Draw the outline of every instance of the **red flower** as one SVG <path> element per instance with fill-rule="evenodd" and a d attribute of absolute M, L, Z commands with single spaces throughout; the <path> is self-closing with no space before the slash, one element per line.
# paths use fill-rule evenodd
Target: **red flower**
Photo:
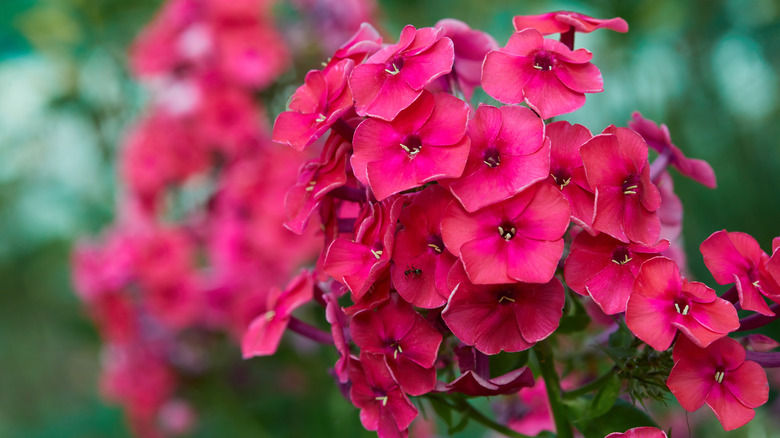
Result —
<path fill-rule="evenodd" d="M 583 145 L 580 151 L 588 183 L 595 191 L 596 195 L 593 228 L 606 233 L 624 242 L 634 242 L 650 245 L 657 243 L 660 233 L 660 221 L 656 212 L 660 206 L 661 199 L 658 189 L 650 180 L 647 145 L 639 135 L 627 128 L 617 128 L 612 125 Z"/>
<path fill-rule="evenodd" d="M 435 27 L 444 29 L 444 35 L 452 40 L 454 47 L 454 61 L 452 72 L 440 78 L 439 81 L 455 80 L 467 101 L 470 100 L 474 89 L 481 84 L 482 62 L 489 51 L 498 49 L 498 45 L 491 35 L 478 30 L 472 29 L 464 22 L 454 19 L 443 19 L 436 23 Z"/>
<path fill-rule="evenodd" d="M 403 111 L 391 122 L 375 119 L 366 119 L 356 129 L 353 142 L 354 152 L 351 162 L 355 176 L 362 182 L 370 186 L 379 201 L 393 194 L 442 178 L 455 178 L 462 174 L 469 151 L 469 138 L 465 135 L 469 111 L 468 104 L 446 93 L 432 94 L 425 90 L 414 103 Z"/>
<path fill-rule="evenodd" d="M 540 32 L 534 29 L 526 29 L 513 34 L 504 48 L 488 53 L 483 64 L 482 83 L 484 90 L 491 96 L 504 103 L 515 104 L 524 101 L 533 108 L 545 119 L 577 110 L 585 103 L 585 93 L 594 93 L 603 91 L 603 81 L 600 70 L 589 62 L 593 55 L 585 49 L 571 50 L 561 42 L 544 38 Z"/>
<path fill-rule="evenodd" d="M 458 203 L 451 203 L 442 222 L 442 234 L 445 244 L 450 251 L 461 259 L 471 282 L 478 284 L 499 284 L 519 281 L 533 283 L 547 283 L 552 278 L 563 250 L 563 236 L 569 224 L 570 209 L 568 203 L 559 191 L 547 184 L 537 184 L 512 198 L 471 213 L 466 212 Z"/>
<path fill-rule="evenodd" d="M 588 230 L 592 225 L 595 196 L 587 181 L 580 153 L 580 149 L 584 143 L 592 138 L 591 132 L 584 126 L 577 124 L 573 125 L 565 121 L 557 121 L 546 125 L 546 134 L 551 143 L 550 158 L 550 173 L 547 181 L 559 188 L 564 196 L 568 200 L 572 210 L 571 217 L 578 224 Z"/>
<path fill-rule="evenodd" d="M 545 35 L 568 32 L 572 27 L 576 32 L 588 33 L 600 28 L 604 28 L 623 33 L 628 32 L 628 25 L 624 19 L 618 17 L 609 19 L 598 19 L 579 13 L 567 11 L 558 11 L 539 15 L 515 16 L 513 22 L 515 30 L 520 31 L 526 28 L 533 28 Z"/>
<path fill-rule="evenodd" d="M 755 415 L 754 409 L 767 402 L 769 389 L 766 375 L 762 367 L 754 362 L 745 360 L 745 350 L 738 342 L 730 338 L 723 338 L 703 349 L 697 346 L 686 338 L 680 338 L 676 343 L 673 354 L 675 363 L 666 384 L 686 411 L 694 411 L 700 408 L 705 402 L 713 411 L 725 430 L 732 430 L 747 424 Z"/>
<path fill-rule="evenodd" d="M 623 433 L 617 432 L 611 433 L 604 438 L 668 438 L 665 432 L 661 430 L 654 427 L 638 427 L 630 429 Z"/>
<path fill-rule="evenodd" d="M 769 308 L 762 297 L 767 297 L 776 302 L 780 302 L 780 289 L 777 285 L 777 280 L 780 280 L 780 269 L 775 269 L 771 267 L 767 270 L 769 258 L 761 249 L 757 241 L 751 236 L 745 233 L 722 230 L 712 234 L 699 246 L 704 259 L 705 264 L 712 274 L 718 284 L 736 284 L 740 302 L 742 308 L 770 316 L 775 314 Z M 780 257 L 771 257 L 778 262 L 772 262 L 771 266 L 780 266 Z"/>
<path fill-rule="evenodd" d="M 438 77 L 450 72 L 454 59 L 454 51 L 452 42 L 449 38 L 443 37 L 444 30 L 440 28 L 423 28 L 418 30 L 408 24 L 401 33 L 398 43 L 384 47 L 366 59 L 365 63 L 356 65 L 348 82 L 353 94 L 357 113 L 362 116 L 369 116 L 391 121 L 405 108 L 412 104 L 420 95 L 425 87 Z"/>
<path fill-rule="evenodd" d="M 456 337 L 468 345 L 472 345 L 478 350 L 486 354 L 493 355 L 502 351 L 515 352 L 527 349 L 548 336 L 558 327 L 564 303 L 564 291 L 561 282 L 554 278 L 546 284 L 528 284 L 522 283 L 487 285 L 475 285 L 471 283 L 460 265 L 456 265 L 451 274 L 450 284 L 457 284 L 441 317 Z"/>
<path fill-rule="evenodd" d="M 365 310 L 355 314 L 350 324 L 350 331 L 355 342 L 362 352 L 366 352 L 385 355 L 387 364 L 395 376 L 402 390 L 411 395 L 420 395 L 430 392 L 436 384 L 436 373 L 433 367 L 436 360 L 439 346 L 442 340 L 442 335 L 408 304 L 395 294 L 391 299 L 383 303 L 374 310 Z"/>
<path fill-rule="evenodd" d="M 636 278 L 633 291 L 626 309 L 626 324 L 635 335 L 655 349 L 661 351 L 668 349 L 679 329 L 702 349 L 740 327 L 736 310 L 728 301 L 718 298 L 714 290 L 699 282 L 690 282 L 681 277 L 678 267 L 673 261 L 664 257 L 656 257 L 643 264 Z"/>
<path fill-rule="evenodd" d="M 564 271 L 567 285 L 580 295 L 590 295 L 604 313 L 609 315 L 624 312 L 634 285 L 634 280 L 644 262 L 658 255 L 670 246 L 668 241 L 661 241 L 652 247 L 636 244 L 625 244 L 605 234 L 600 234 L 594 237 L 585 232 L 580 232 L 572 243 L 570 253 L 565 262 Z"/>
<path fill-rule="evenodd" d="M 468 212 L 473 212 L 485 206 L 506 200 L 537 182 L 545 179 L 549 171 L 549 145 L 544 142 L 544 125 L 541 119 L 529 109 L 517 106 L 504 106 L 500 108 L 481 104 L 476 113 L 476 117 L 469 122 L 468 133 L 471 140 L 471 147 L 463 174 L 460 178 L 444 182 Z"/>

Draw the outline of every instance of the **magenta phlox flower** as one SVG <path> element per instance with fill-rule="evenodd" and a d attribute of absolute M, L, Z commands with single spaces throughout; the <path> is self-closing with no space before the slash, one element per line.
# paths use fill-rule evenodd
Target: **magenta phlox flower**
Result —
<path fill-rule="evenodd" d="M 603 81 L 601 73 L 597 67 L 590 62 L 592 53 L 584 49 L 571 50 L 562 43 L 551 39 L 545 39 L 540 32 L 534 29 L 524 29 L 513 34 L 505 47 L 487 54 L 483 65 L 482 84 L 485 91 L 491 96 L 504 103 L 516 104 L 524 101 L 538 112 L 543 119 L 575 111 L 585 103 L 585 93 L 594 93 L 603 91 Z"/>
<path fill-rule="evenodd" d="M 759 352 L 768 352 L 777 348 L 780 347 L 780 343 L 769 337 L 762 334 L 754 333 L 740 338 L 739 340 L 747 350 Z"/>
<path fill-rule="evenodd" d="M 546 284 L 533 284 L 521 283 L 486 285 L 474 285 L 468 278 L 461 265 L 456 264 L 451 273 L 450 284 L 457 284 L 442 314 L 442 318 L 453 334 L 465 344 L 474 346 L 478 350 L 489 355 L 495 355 L 501 351 L 514 352 L 525 350 L 547 337 L 558 327 L 564 303 L 564 291 L 561 282 L 554 278 Z"/>
<path fill-rule="evenodd" d="M 673 356 L 675 364 L 666 383 L 684 409 L 690 412 L 697 410 L 705 403 L 711 408 L 725 430 L 729 431 L 747 424 L 755 415 L 754 409 L 767 402 L 769 389 L 766 373 L 760 365 L 752 361 L 745 360 L 746 356 L 744 348 L 736 341 L 727 337 L 716 341 L 707 348 L 702 348 L 683 337 L 678 340 L 674 348 Z"/>
<path fill-rule="evenodd" d="M 558 187 L 571 206 L 571 217 L 573 221 L 587 230 L 591 229 L 595 199 L 595 195 L 587 181 L 580 153 L 581 146 L 593 137 L 590 131 L 584 126 L 563 121 L 557 121 L 546 125 L 546 134 L 551 143 L 549 177 L 547 181 Z"/>
<path fill-rule="evenodd" d="M 345 314 L 350 317 L 361 311 L 365 310 L 374 309 L 383 303 L 389 300 L 391 291 L 391 280 L 389 272 L 384 272 L 368 289 L 366 293 L 360 298 L 355 300 L 353 295 L 354 304 L 344 309 Z"/>
<path fill-rule="evenodd" d="M 542 379 L 537 379 L 534 385 L 530 387 L 522 388 L 518 393 L 518 399 L 514 402 L 519 405 L 521 413 L 512 415 L 507 423 L 509 427 L 518 432 L 524 434 L 531 436 L 535 436 L 544 431 L 556 432 L 556 428 L 553 420 L 547 395 L 545 381 Z"/>
<path fill-rule="evenodd" d="M 333 56 L 325 66 L 325 70 L 341 61 L 345 59 L 352 59 L 356 64 L 360 64 L 373 54 L 382 48 L 382 38 L 378 31 L 368 22 L 363 22 L 355 33 L 355 34 L 335 51 Z"/>
<path fill-rule="evenodd" d="M 475 88 L 481 85 L 481 79 L 482 65 L 485 55 L 490 51 L 498 49 L 498 45 L 492 36 L 484 32 L 470 28 L 467 24 L 459 20 L 447 18 L 436 23 L 435 27 L 444 29 L 444 35 L 452 40 L 454 47 L 454 61 L 452 72 L 440 78 L 439 81 L 455 81 L 467 100 L 470 100 Z M 449 89 L 449 84 L 445 84 L 445 89 Z"/>
<path fill-rule="evenodd" d="M 294 310 L 312 300 L 315 278 L 312 272 L 304 270 L 298 275 L 282 290 L 275 287 L 271 289 L 267 295 L 265 310 L 253 320 L 243 335 L 241 344 L 243 357 L 247 358 L 257 356 L 271 355 L 276 352 L 283 333 L 287 326 Z"/>
<path fill-rule="evenodd" d="M 355 66 L 348 83 L 354 96 L 356 112 L 362 116 L 369 116 L 391 121 L 405 108 L 412 104 L 420 95 L 425 87 L 437 78 L 451 71 L 454 59 L 453 42 L 444 36 L 444 30 L 440 28 L 426 28 L 416 29 L 408 24 L 402 31 L 398 43 L 384 47 L 366 59 L 365 63 Z"/>
<path fill-rule="evenodd" d="M 675 193 L 673 180 L 671 176 L 668 172 L 662 172 L 657 179 L 656 183 L 661 199 L 660 207 L 657 211 L 661 226 L 660 238 L 672 241 L 676 239 L 680 236 L 682 231 L 683 207 L 681 200 Z"/>
<path fill-rule="evenodd" d="M 377 4 L 376 0 L 292 0 L 291 3 L 303 14 L 301 26 L 313 27 L 313 35 L 323 50 L 329 53 L 341 46 L 344 41 L 351 37 L 353 33 L 362 26 L 367 26 L 369 21 L 376 21 L 376 14 Z"/>
<path fill-rule="evenodd" d="M 340 136 L 334 134 L 327 139 L 321 155 L 318 159 L 312 160 L 304 164 L 300 169 L 297 183 L 288 190 L 284 202 L 287 220 L 284 224 L 285 228 L 297 234 L 301 234 L 306 227 L 311 215 L 319 206 L 323 198 L 331 191 L 346 184 L 347 180 L 346 168 L 347 164 L 347 156 L 352 146 Z"/>
<path fill-rule="evenodd" d="M 411 204 L 401 212 L 400 221 L 403 227 L 396 235 L 391 272 L 393 285 L 403 299 L 418 307 L 431 308 L 441 307 L 446 303 L 451 291 L 447 286 L 447 275 L 457 259 L 445 246 L 442 239 L 441 222 L 448 205 L 454 200 L 448 191 L 440 185 L 432 185 L 413 195 Z"/>
<path fill-rule="evenodd" d="M 442 334 L 432 326 L 406 302 L 394 293 L 389 299 L 373 310 L 365 310 L 355 314 L 350 323 L 350 332 L 356 345 L 364 352 L 386 355 L 386 363 L 395 376 L 401 388 L 405 393 L 417 396 L 430 392 L 436 386 L 436 373 L 433 367 L 436 360 L 439 346 L 442 340 Z"/>
<path fill-rule="evenodd" d="M 406 199 L 402 196 L 396 196 L 377 203 L 369 203 L 355 223 L 354 240 L 343 238 L 335 239 L 328 248 L 323 268 L 326 273 L 348 287 L 352 294 L 354 300 L 360 299 L 366 292 L 374 281 L 389 268 L 389 262 L 392 256 L 396 223 L 400 214 L 402 205 Z"/>
<path fill-rule="evenodd" d="M 471 282 L 477 284 L 500 284 L 518 281 L 532 283 L 547 283 L 553 277 L 564 246 L 562 237 L 569 225 L 570 209 L 568 202 L 558 190 L 548 184 L 541 183 L 527 189 L 506 201 L 486 207 L 473 213 L 467 213 L 459 203 L 451 203 L 442 221 L 442 234 L 445 245 L 452 253 L 460 258 Z"/>
<path fill-rule="evenodd" d="M 449 94 L 424 91 L 414 103 L 403 111 L 391 122 L 371 118 L 362 122 L 355 131 L 353 144 L 354 150 L 351 162 L 355 176 L 363 183 L 369 185 L 378 200 L 382 200 L 393 194 L 442 178 L 455 178 L 462 174 L 469 152 L 470 139 L 465 135 L 470 108 L 465 102 Z"/>
<path fill-rule="evenodd" d="M 780 258 L 773 257 L 772 267 L 767 267 L 770 258 L 760 247 L 757 241 L 751 236 L 745 233 L 722 230 L 714 233 L 705 240 L 700 246 L 700 250 L 703 256 L 705 264 L 718 284 L 736 284 L 740 304 L 743 310 L 749 310 L 770 316 L 774 315 L 765 302 L 764 296 L 776 302 L 780 302 L 780 288 L 776 285 L 780 279 Z"/>
<path fill-rule="evenodd" d="M 264 126 L 257 122 L 265 118 L 265 112 L 243 89 L 219 84 L 206 84 L 201 87 L 201 96 L 197 106 L 198 112 L 196 121 L 199 136 L 208 144 L 217 150 L 225 154 L 229 159 L 255 152 L 260 142 L 259 136 L 266 134 Z"/>
<path fill-rule="evenodd" d="M 516 16 L 513 18 L 513 22 L 515 30 L 520 31 L 526 28 L 533 28 L 545 35 L 568 32 L 572 27 L 575 32 L 588 33 L 600 28 L 604 28 L 623 33 L 628 32 L 628 25 L 624 19 L 618 17 L 609 19 L 598 19 L 580 13 L 567 11 L 558 11 L 538 15 Z"/>
<path fill-rule="evenodd" d="M 550 164 L 550 151 L 549 142 L 545 142 L 543 122 L 534 112 L 527 108 L 518 106 L 504 106 L 499 108 L 481 104 L 477 110 L 475 118 L 470 121 L 468 127 L 468 135 L 471 140 L 471 147 L 463 174 L 460 178 L 443 182 L 461 203 L 467 211 L 473 212 L 488 205 L 503 201 L 522 191 L 548 176 Z"/>
<path fill-rule="evenodd" d="M 534 386 L 534 381 L 533 374 L 528 367 L 523 367 L 509 372 L 503 375 L 485 380 L 472 370 L 468 370 L 456 379 L 449 383 L 445 387 L 448 393 L 456 392 L 472 396 L 489 396 L 514 394 L 523 388 Z"/>
<path fill-rule="evenodd" d="M 681 174 L 690 178 L 710 188 L 716 188 L 716 177 L 713 170 L 709 164 L 704 160 L 687 158 L 680 149 L 671 142 L 671 138 L 668 127 L 664 124 L 658 125 L 651 120 L 645 118 L 638 112 L 634 112 L 628 126 L 642 136 L 648 145 L 660 154 L 666 154 L 670 164 L 678 170 Z"/>
<path fill-rule="evenodd" d="M 739 327 L 739 319 L 735 308 L 727 301 L 718 297 L 714 290 L 699 282 L 690 282 L 682 277 L 675 262 L 665 257 L 656 257 L 644 263 L 641 267 L 626 309 L 626 325 L 640 339 L 655 349 L 661 351 L 668 349 L 672 343 L 678 330 L 702 348 L 725 336 Z"/>
<path fill-rule="evenodd" d="M 294 93 L 288 106 L 288 110 L 281 113 L 275 121 L 273 131 L 273 141 L 287 144 L 296 150 L 301 151 L 319 138 L 341 117 L 353 106 L 352 94 L 347 84 L 347 79 L 354 66 L 354 62 L 350 59 L 345 59 L 331 66 L 327 71 L 311 70 L 306 76 L 304 84 Z"/>
<path fill-rule="evenodd" d="M 222 75 L 235 83 L 248 87 L 263 88 L 271 84 L 283 71 L 287 69 L 291 61 L 287 46 L 270 18 L 262 17 L 257 17 L 250 23 L 234 26 L 232 21 L 228 20 L 214 32 L 218 37 L 214 44 L 216 52 L 215 60 Z M 246 15 L 235 17 L 239 20 L 246 18 Z"/>
<path fill-rule="evenodd" d="M 593 228 L 606 233 L 624 242 L 634 242 L 652 246 L 658 241 L 660 234 L 660 220 L 657 213 L 661 200 L 659 191 L 650 179 L 647 145 L 639 135 L 627 128 L 617 128 L 613 125 L 584 144 L 580 150 L 588 183 L 596 192 Z"/>
<path fill-rule="evenodd" d="M 646 246 L 639 244 L 627 244 L 602 233 L 592 236 L 586 232 L 580 232 L 572 242 L 570 252 L 565 262 L 564 269 L 566 284 L 579 295 L 590 295 L 606 315 L 611 315 L 624 312 L 634 286 L 634 281 L 643 263 L 658 255 L 669 247 L 669 242 L 663 240 L 652 246 Z"/>
<path fill-rule="evenodd" d="M 637 427 L 628 430 L 622 433 L 618 432 L 611 433 L 604 438 L 667 438 L 667 434 L 663 431 L 657 428 L 653 427 Z"/>
<path fill-rule="evenodd" d="M 353 404 L 360 409 L 360 417 L 362 425 L 368 430 L 377 431 L 379 438 L 399 438 L 408 436 L 407 429 L 417 415 L 418 411 L 401 389 L 394 374 L 387 365 L 387 356 L 363 352 L 358 359 L 353 357 L 349 366 L 349 375 L 351 383 L 350 396 Z"/>

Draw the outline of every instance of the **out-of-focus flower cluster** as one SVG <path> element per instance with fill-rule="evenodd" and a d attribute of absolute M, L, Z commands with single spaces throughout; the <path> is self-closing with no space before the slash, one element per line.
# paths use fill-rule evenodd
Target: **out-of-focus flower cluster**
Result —
<path fill-rule="evenodd" d="M 207 370 L 212 360 L 199 342 L 204 333 L 225 334 L 237 342 L 253 318 L 265 312 L 280 290 L 296 273 L 300 266 L 315 259 L 319 244 L 313 231 L 300 236 L 282 228 L 286 216 L 281 206 L 288 187 L 294 183 L 303 158 L 295 152 L 272 143 L 266 112 L 256 96 L 271 85 L 294 61 L 291 46 L 276 27 L 271 0 L 169 0 L 139 36 L 130 51 L 130 66 L 135 76 L 147 86 L 151 99 L 141 118 L 127 130 L 118 167 L 122 185 L 116 222 L 97 241 L 80 243 L 74 254 L 75 285 L 104 341 L 102 393 L 123 406 L 138 437 L 170 436 L 191 430 L 196 415 L 191 405 L 179 395 L 179 377 Z M 301 16 L 316 21 L 330 17 L 311 37 L 316 41 L 316 32 L 347 39 L 360 25 L 338 18 L 346 14 L 339 2 L 323 0 L 296 3 Z M 374 2 L 357 1 L 365 13 L 356 18 L 370 21 Z"/>

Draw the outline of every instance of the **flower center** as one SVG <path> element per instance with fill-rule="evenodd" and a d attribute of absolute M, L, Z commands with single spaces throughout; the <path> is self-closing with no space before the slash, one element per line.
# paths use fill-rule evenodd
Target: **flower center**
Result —
<path fill-rule="evenodd" d="M 437 235 L 432 235 L 428 237 L 427 244 L 428 247 L 437 254 L 442 254 L 444 246 L 441 236 Z"/>
<path fill-rule="evenodd" d="M 622 185 L 624 195 L 636 195 L 638 188 L 639 177 L 636 175 L 629 175 L 624 181 Z"/>
<path fill-rule="evenodd" d="M 500 155 L 497 149 L 493 147 L 484 150 L 483 161 L 488 167 L 493 168 L 497 167 L 500 163 Z"/>
<path fill-rule="evenodd" d="M 571 182 L 571 174 L 567 169 L 559 168 L 552 172 L 551 171 L 551 176 L 555 182 L 560 188 L 561 190 Z"/>
<path fill-rule="evenodd" d="M 721 383 L 722 383 L 725 376 L 725 372 L 720 370 L 716 370 L 714 377 L 715 381 L 720 384 Z"/>
<path fill-rule="evenodd" d="M 408 135 L 400 145 L 411 157 L 413 157 L 420 152 L 421 148 L 421 140 L 419 136 L 415 134 L 411 134 L 413 135 Z"/>
<path fill-rule="evenodd" d="M 674 305 L 677 312 L 678 313 L 684 316 L 688 315 L 690 313 L 691 307 L 688 303 L 681 303 L 675 302 Z"/>
<path fill-rule="evenodd" d="M 497 295 L 497 299 L 498 303 L 504 305 L 512 303 L 515 303 L 516 301 L 513 297 L 514 293 L 510 290 L 501 290 Z"/>
<path fill-rule="evenodd" d="M 516 229 L 512 223 L 505 222 L 498 226 L 498 231 L 499 235 L 507 241 L 511 240 L 516 234 Z"/>
<path fill-rule="evenodd" d="M 622 246 L 615 249 L 613 253 L 612 262 L 613 262 L 619 265 L 623 265 L 627 263 L 632 260 L 630 253 L 627 247 Z"/>
<path fill-rule="evenodd" d="M 385 70 L 388 74 L 393 75 L 398 74 L 403 67 L 404 63 L 404 58 L 397 55 L 390 63 L 386 64 Z"/>
<path fill-rule="evenodd" d="M 543 71 L 549 71 L 553 69 L 555 65 L 555 59 L 552 53 L 545 50 L 539 50 L 534 56 L 533 64 L 534 68 Z"/>

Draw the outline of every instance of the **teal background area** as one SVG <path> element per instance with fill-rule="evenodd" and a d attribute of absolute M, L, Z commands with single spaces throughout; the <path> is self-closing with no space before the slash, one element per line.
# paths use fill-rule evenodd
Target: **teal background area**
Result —
<path fill-rule="evenodd" d="M 4 0 L 0 2 L 0 438 L 129 437 L 120 409 L 101 400 L 97 392 L 100 341 L 72 289 L 69 271 L 70 247 L 77 238 L 97 233 L 112 221 L 115 204 L 115 163 L 122 131 L 139 113 L 147 96 L 129 76 L 124 59 L 127 44 L 161 4 L 150 0 Z M 492 34 L 503 47 L 512 31 L 512 16 L 565 9 L 605 18 L 619 16 L 630 22 L 629 34 L 602 31 L 577 37 L 576 46 L 589 48 L 604 76 L 605 93 L 589 95 L 584 108 L 561 118 L 584 124 L 596 133 L 612 123 L 624 127 L 634 110 L 669 126 L 673 140 L 688 156 L 708 160 L 718 177 L 718 189 L 711 190 L 674 174 L 676 189 L 685 206 L 684 237 L 692 276 L 722 292 L 704 266 L 697 246 L 717 229 L 751 233 L 767 252 L 780 227 L 780 3 L 772 0 L 680 0 L 521 1 L 383 0 L 381 22 L 391 35 L 397 35 L 406 23 L 427 27 L 444 17 L 457 18 Z M 189 390 L 200 412 L 200 427 L 194 436 L 261 437 L 376 436 L 361 429 L 357 411 L 341 397 L 327 372 L 336 357 L 330 350 L 300 355 L 288 338 L 278 357 L 226 362 L 225 367 L 192 383 Z M 759 410 L 758 419 L 745 428 L 725 435 L 706 408 L 689 417 L 711 419 L 695 433 L 703 437 L 773 436 L 778 427 L 773 395 L 768 405 Z M 298 66 L 282 86 L 291 89 L 316 62 Z M 220 372 L 247 376 L 241 382 L 226 382 Z M 482 436 L 479 428 L 470 427 L 459 436 Z M 237 348 L 221 354 L 238 359 Z M 768 332 L 780 338 L 780 331 L 771 325 Z"/>

